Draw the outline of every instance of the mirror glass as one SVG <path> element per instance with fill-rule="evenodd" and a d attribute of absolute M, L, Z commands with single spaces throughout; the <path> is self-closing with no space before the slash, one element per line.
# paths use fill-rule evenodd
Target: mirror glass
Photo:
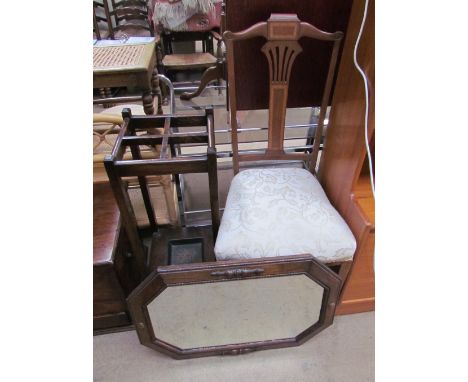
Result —
<path fill-rule="evenodd" d="M 147 306 L 155 337 L 180 348 L 185 349 L 281 339 L 293 338 L 316 323 L 319 319 L 324 291 L 323 287 L 305 275 L 301 274 L 264 278 L 255 278 L 173 286 L 168 287 L 152 301 Z"/>

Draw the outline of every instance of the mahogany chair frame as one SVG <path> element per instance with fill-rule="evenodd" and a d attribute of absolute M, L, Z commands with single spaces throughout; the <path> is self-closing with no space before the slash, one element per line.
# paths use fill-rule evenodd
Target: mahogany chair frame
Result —
<path fill-rule="evenodd" d="M 212 66 L 205 69 L 200 80 L 200 84 L 194 92 L 183 92 L 180 96 L 180 100 L 189 100 L 201 94 L 210 81 L 216 80 L 220 84 L 223 77 L 222 66 L 224 59 L 222 49 L 222 25 L 219 32 L 214 29 L 206 31 L 193 31 L 175 32 L 163 30 L 160 36 L 160 43 L 157 47 L 158 66 L 158 70 L 161 74 L 168 75 L 172 72 L 183 70 L 200 69 L 199 64 L 192 63 L 188 60 L 184 65 L 176 69 L 169 66 L 167 68 L 162 61 L 166 55 L 174 54 L 172 42 L 198 41 L 202 41 L 202 52 L 212 54 L 216 59 L 216 66 Z M 214 39 L 216 42 L 216 53 L 214 50 Z"/>
<path fill-rule="evenodd" d="M 213 237 L 213 242 L 216 238 L 220 223 L 219 210 L 217 170 L 217 158 L 214 135 L 213 110 L 208 108 L 203 116 L 132 116 L 130 109 L 124 109 L 122 113 L 123 123 L 116 140 L 112 153 L 104 158 L 104 163 L 113 192 L 121 214 L 121 218 L 128 238 L 130 247 L 140 274 L 140 279 L 146 275 L 148 271 L 146 250 L 141 239 L 132 205 L 128 193 L 124 177 L 137 177 L 140 187 L 151 230 L 155 232 L 159 229 L 145 176 L 174 174 L 177 182 L 178 174 L 191 173 L 208 173 Z M 188 157 L 176 157 L 176 145 L 183 144 L 200 144 L 207 143 L 207 154 Z M 160 157 L 152 159 L 142 159 L 139 145 L 146 145 L 150 146 L 161 145 Z M 206 126 L 206 132 L 172 132 L 171 127 L 175 129 L 191 126 Z M 140 131 L 146 131 L 155 128 L 163 128 L 163 134 L 154 134 L 136 135 Z M 134 159 L 128 160 L 122 159 L 128 146 Z M 167 154 L 170 148 L 171 157 Z"/>
<path fill-rule="evenodd" d="M 216 30 L 202 31 L 188 31 L 176 32 L 165 30 L 163 30 L 160 35 L 160 40 L 157 46 L 157 63 L 159 73 L 172 77 L 170 74 L 177 71 L 184 70 L 199 69 L 205 67 L 205 64 L 193 63 L 189 60 L 179 67 L 175 68 L 169 66 L 165 66 L 163 61 L 165 56 L 174 54 L 172 43 L 177 42 L 191 42 L 202 41 L 202 52 L 212 54 L 210 55 L 215 56 L 213 45 L 213 40 L 217 40 L 216 60 L 221 61 L 222 53 L 220 45 L 222 38 L 220 34 Z M 197 95 L 193 95 L 188 98 L 181 97 L 181 99 L 191 99 Z M 217 78 L 220 82 L 221 77 Z M 202 76 L 201 82 L 204 81 Z M 204 89 L 201 88 L 200 93 Z"/>
<path fill-rule="evenodd" d="M 211 82 L 215 80 L 221 85 L 221 80 L 226 78 L 225 61 L 225 56 L 223 52 L 222 46 L 223 42 L 223 33 L 226 29 L 226 19 L 225 2 L 223 1 L 221 10 L 220 21 L 220 28 L 219 33 L 212 30 L 211 33 L 214 39 L 217 41 L 216 56 L 217 61 L 215 66 L 210 67 L 205 70 L 200 80 L 200 84 L 196 90 L 192 92 L 185 92 L 180 95 L 180 99 L 188 101 L 195 97 L 199 96 L 208 85 Z"/>
<path fill-rule="evenodd" d="M 327 106 L 329 105 L 334 76 L 343 33 L 339 31 L 332 33 L 325 32 L 308 23 L 301 22 L 296 14 L 271 14 L 268 21 L 258 23 L 242 31 L 235 33 L 228 31 L 223 33 L 227 54 L 227 62 L 230 122 L 234 175 L 239 172 L 240 162 L 253 161 L 304 161 L 305 166 L 312 174 L 316 174 L 316 167 L 323 129 Z M 324 90 L 321 103 L 318 125 L 315 132 L 312 150 L 308 152 L 299 152 L 285 153 L 284 148 L 284 142 L 285 120 L 288 96 L 290 74 L 295 59 L 302 50 L 298 40 L 305 37 L 333 43 L 333 48 L 331 56 Z M 235 52 L 234 45 L 235 41 L 250 39 L 263 36 L 267 41 L 262 48 L 269 65 L 269 105 L 268 138 L 267 148 L 264 153 L 253 153 L 243 154 L 239 153 L 238 136 L 237 105 L 237 96 L 234 59 Z M 345 281 L 351 268 L 352 261 L 326 263 L 329 267 L 335 268 L 341 278 Z"/>
<path fill-rule="evenodd" d="M 309 23 L 301 22 L 295 14 L 272 14 L 268 21 L 258 23 L 243 31 L 235 33 L 226 30 L 223 35 L 227 51 L 227 61 L 230 119 L 234 173 L 238 174 L 240 161 L 285 160 L 303 160 L 311 172 L 315 174 L 315 170 L 323 128 L 327 105 L 328 105 L 341 41 L 343 36 L 343 32 L 328 33 L 320 30 Z M 333 42 L 333 48 L 319 115 L 318 124 L 311 153 L 284 153 L 284 132 L 290 73 L 295 59 L 302 50 L 298 40 L 303 37 Z M 268 146 L 264 154 L 240 154 L 238 148 L 237 95 L 235 79 L 234 46 L 235 41 L 250 39 L 257 37 L 264 37 L 267 41 L 262 50 L 268 60 L 269 68 L 269 103 Z"/>

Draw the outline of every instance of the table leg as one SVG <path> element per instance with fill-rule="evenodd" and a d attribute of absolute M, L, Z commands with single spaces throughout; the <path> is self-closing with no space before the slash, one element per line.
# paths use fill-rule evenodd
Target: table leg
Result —
<path fill-rule="evenodd" d="M 162 105 L 162 94 L 158 77 L 157 78 L 158 72 L 157 68 L 155 65 L 152 75 L 151 83 L 153 95 L 157 96 L 158 101 L 157 106 L 157 114 L 163 114 Z"/>
<path fill-rule="evenodd" d="M 107 88 L 99 88 L 99 93 L 102 99 L 103 98 L 108 98 L 112 97 L 112 93 L 111 88 L 105 87 Z M 103 108 L 109 108 L 115 105 L 111 104 L 103 104 Z"/>
<path fill-rule="evenodd" d="M 163 63 L 162 64 L 163 55 L 162 50 L 161 41 L 159 41 L 156 46 L 157 69 L 159 74 L 165 75 L 167 75 L 166 74 Z M 161 95 L 161 103 L 165 105 L 167 105 L 167 101 L 168 93 L 167 88 L 166 86 L 162 86 L 160 87 Z"/>
<path fill-rule="evenodd" d="M 112 96 L 112 89 L 108 87 L 106 87 L 105 90 L 105 98 L 111 98 Z M 116 105 L 114 104 L 106 104 L 105 106 L 106 108 L 110 108 Z"/>
<path fill-rule="evenodd" d="M 142 99 L 144 110 L 144 111 L 146 115 L 153 115 L 154 113 L 153 96 L 151 90 L 146 90 L 143 94 Z"/>

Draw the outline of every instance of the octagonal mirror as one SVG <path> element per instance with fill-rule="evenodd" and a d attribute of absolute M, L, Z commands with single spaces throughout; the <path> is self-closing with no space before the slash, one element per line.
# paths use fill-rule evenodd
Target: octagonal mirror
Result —
<path fill-rule="evenodd" d="M 150 275 L 129 297 L 128 301 L 131 314 L 142 344 L 164 352 L 176 358 L 182 358 L 222 354 L 240 354 L 256 350 L 298 345 L 332 324 L 341 281 L 336 274 L 309 255 L 203 263 L 161 267 Z"/>

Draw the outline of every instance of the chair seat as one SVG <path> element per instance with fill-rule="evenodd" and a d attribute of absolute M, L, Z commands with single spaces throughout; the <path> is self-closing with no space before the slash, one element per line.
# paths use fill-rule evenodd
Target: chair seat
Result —
<path fill-rule="evenodd" d="M 324 263 L 347 261 L 353 258 L 356 247 L 355 238 L 343 219 L 330 203 L 318 180 L 307 170 L 299 168 L 265 168 L 244 170 L 235 176 L 231 184 L 215 247 L 216 259 L 223 260 L 280 256 L 309 253 Z"/>
<path fill-rule="evenodd" d="M 208 67 L 216 64 L 216 57 L 209 53 L 190 53 L 188 54 L 169 54 L 164 57 L 162 62 L 164 66 L 168 69 L 184 69 L 191 68 L 191 69 Z"/>

